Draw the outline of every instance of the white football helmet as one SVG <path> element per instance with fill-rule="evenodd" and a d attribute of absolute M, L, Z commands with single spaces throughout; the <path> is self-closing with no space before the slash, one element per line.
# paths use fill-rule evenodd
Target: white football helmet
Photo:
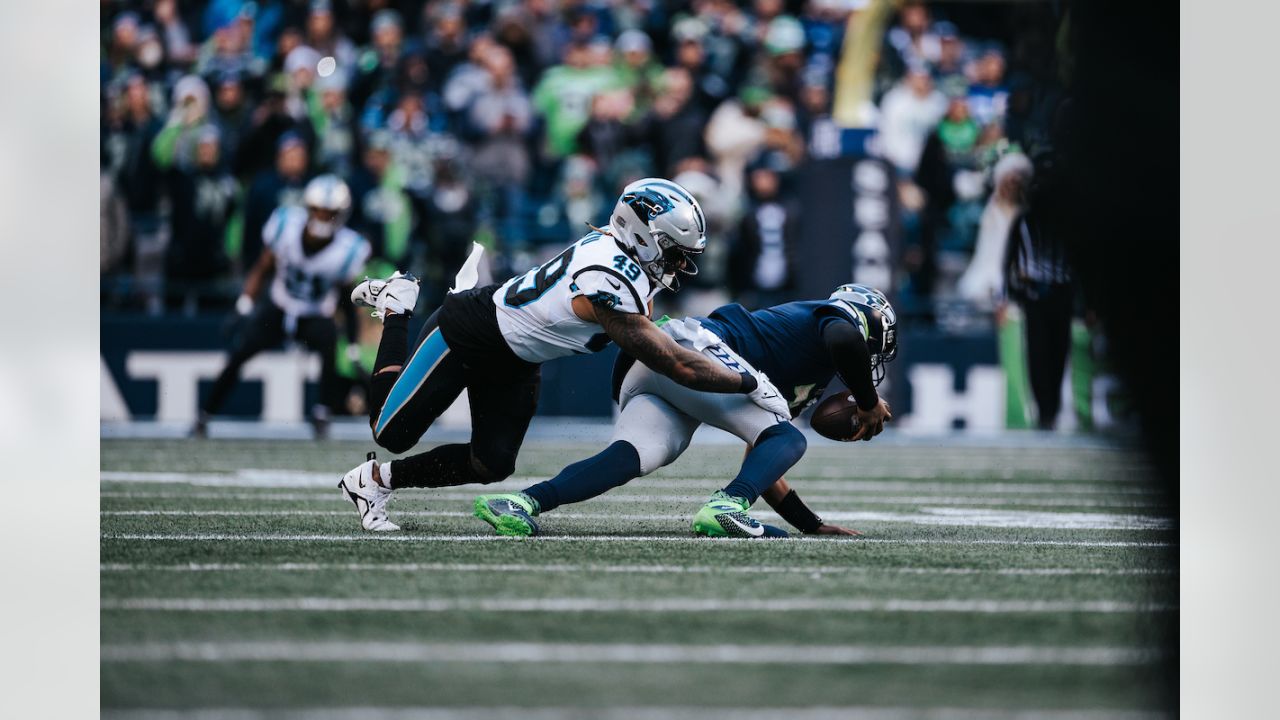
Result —
<path fill-rule="evenodd" d="M 303 200 L 308 212 L 307 232 L 315 238 L 331 238 L 346 221 L 351 209 L 351 193 L 346 183 L 335 175 L 328 174 L 318 176 L 309 182 L 304 191 Z"/>
<path fill-rule="evenodd" d="M 703 253 L 706 246 L 706 222 L 702 209 L 692 195 L 677 183 L 661 178 L 644 178 L 626 186 L 616 204 L 609 221 L 613 236 L 625 247 L 651 280 L 671 290 L 679 289 L 678 274 L 695 275 L 698 270 L 691 256 Z"/>

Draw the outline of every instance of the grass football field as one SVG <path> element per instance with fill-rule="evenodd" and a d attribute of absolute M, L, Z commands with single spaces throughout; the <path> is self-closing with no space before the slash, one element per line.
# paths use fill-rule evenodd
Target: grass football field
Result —
<path fill-rule="evenodd" d="M 736 471 L 742 450 L 731 445 L 696 445 L 677 463 L 601 498 L 542 516 L 543 538 L 499 539 L 469 512 L 476 493 L 518 489 L 598 450 L 598 446 L 530 441 L 520 459 L 516 477 L 499 485 L 398 492 L 389 510 L 401 533 L 366 535 L 334 486 L 342 473 L 363 459 L 368 443 L 259 441 L 103 440 L 101 448 L 101 701 L 105 717 L 195 717 L 660 718 L 1160 718 L 1152 709 L 1164 670 L 1155 651 L 1158 630 L 1177 613 L 1176 532 L 1137 455 L 1116 449 L 841 445 L 815 442 L 788 479 L 827 521 L 866 531 L 864 539 L 712 540 L 692 538 L 688 524 L 695 509 Z"/>

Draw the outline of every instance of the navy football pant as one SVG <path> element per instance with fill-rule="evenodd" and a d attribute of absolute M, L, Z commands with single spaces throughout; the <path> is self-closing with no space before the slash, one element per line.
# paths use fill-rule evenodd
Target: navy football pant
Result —
<path fill-rule="evenodd" d="M 395 453 L 403 453 L 415 446 L 434 421 L 457 399 L 463 389 L 467 389 L 472 421 L 471 443 L 442 445 L 427 452 L 392 462 L 392 487 L 435 487 L 502 481 L 514 471 L 515 460 L 537 406 L 541 370 L 536 366 L 514 366 L 492 367 L 466 359 L 450 349 L 439 328 L 439 310 L 425 322 L 412 353 L 407 353 L 408 318 L 392 315 L 384 324 L 382 340 L 372 382 L 370 424 L 377 444 Z M 404 365 L 399 372 L 379 373 L 382 368 L 394 365 Z"/>

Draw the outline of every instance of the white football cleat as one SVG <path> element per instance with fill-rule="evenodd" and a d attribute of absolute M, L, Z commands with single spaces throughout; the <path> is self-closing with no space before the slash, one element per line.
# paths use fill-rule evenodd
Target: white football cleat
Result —
<path fill-rule="evenodd" d="M 373 469 L 376 464 L 375 453 L 370 452 L 368 456 L 368 460 L 349 471 L 338 484 L 343 496 L 354 504 L 361 518 L 362 527 L 367 531 L 382 532 L 400 530 L 399 526 L 391 522 L 387 516 L 386 505 L 393 491 L 384 487 L 373 479 Z"/>
<path fill-rule="evenodd" d="M 384 318 L 388 310 L 396 315 L 412 312 L 416 306 L 419 292 L 419 280 L 411 274 L 396 271 L 387 280 L 367 278 L 352 290 L 351 299 L 354 304 L 375 308 L 373 317 Z"/>

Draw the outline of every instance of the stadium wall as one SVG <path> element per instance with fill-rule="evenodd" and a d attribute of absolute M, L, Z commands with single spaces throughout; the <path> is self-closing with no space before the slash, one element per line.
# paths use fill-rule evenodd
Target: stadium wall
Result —
<path fill-rule="evenodd" d="M 101 421 L 152 420 L 183 425 L 194 421 L 199 398 L 206 394 L 225 359 L 220 316 L 174 317 L 126 316 L 103 316 L 101 323 Z M 903 352 L 881 389 L 894 408 L 897 428 L 923 433 L 954 431 L 993 432 L 1006 429 L 1005 375 L 997 360 L 995 335 L 984 331 L 959 336 L 935 330 L 905 331 L 899 339 Z M 278 423 L 303 423 L 305 411 L 318 397 L 319 358 L 300 350 L 281 350 L 260 354 L 245 367 L 244 381 L 235 389 L 223 412 L 228 416 Z M 610 372 L 616 350 L 611 347 L 600 353 L 561 359 L 544 365 L 539 415 L 610 418 L 614 407 L 610 394 Z M 1072 373 L 1068 371 L 1063 391 L 1067 398 L 1059 428 L 1077 428 L 1083 412 L 1095 428 L 1107 427 L 1116 423 L 1111 410 L 1116 404 L 1115 383 L 1109 374 L 1092 377 L 1084 398 L 1071 390 Z M 456 420 L 466 423 L 465 411 Z"/>

